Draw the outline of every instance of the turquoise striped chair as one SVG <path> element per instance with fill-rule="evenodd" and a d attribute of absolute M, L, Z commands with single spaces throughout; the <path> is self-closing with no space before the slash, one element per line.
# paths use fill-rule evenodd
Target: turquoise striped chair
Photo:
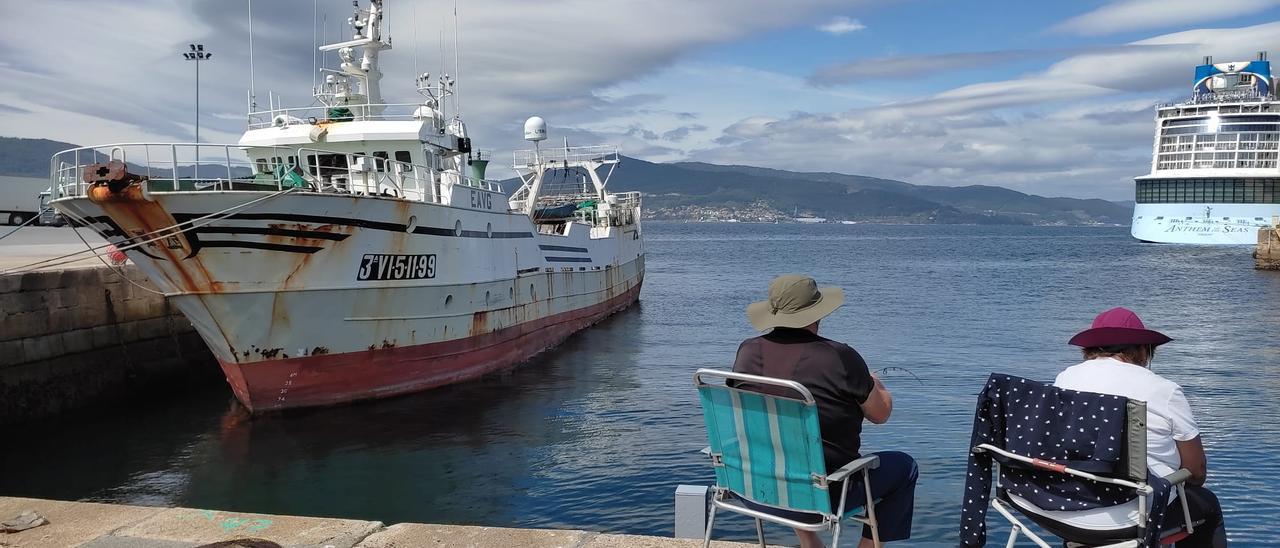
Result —
<path fill-rule="evenodd" d="M 814 531 L 829 530 L 833 532 L 833 546 L 838 544 L 843 521 L 847 518 L 869 526 L 876 546 L 880 545 L 873 503 L 860 508 L 846 509 L 849 481 L 842 481 L 860 472 L 864 475 L 865 500 L 872 500 L 869 471 L 879 465 L 878 457 L 874 455 L 859 458 L 830 474 L 826 473 L 816 402 L 810 392 L 799 382 L 711 369 L 698 369 L 693 378 L 699 394 L 710 445 L 705 451 L 709 455 L 717 478 L 703 545 L 709 546 L 717 508 L 754 517 L 760 545 L 764 547 L 763 522 L 767 521 L 798 529 Z M 773 508 L 822 515 L 821 523 L 804 523 L 745 506 L 738 499 Z M 781 387 L 795 394 L 790 396 L 777 396 L 735 388 L 726 380 Z M 842 490 L 838 507 L 832 512 L 829 485 L 841 481 Z"/>

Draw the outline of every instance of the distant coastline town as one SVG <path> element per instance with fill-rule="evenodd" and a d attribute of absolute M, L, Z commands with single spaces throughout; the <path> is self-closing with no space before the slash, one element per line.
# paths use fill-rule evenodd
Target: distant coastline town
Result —
<path fill-rule="evenodd" d="M 646 210 L 645 218 L 653 220 L 665 220 L 695 222 L 743 222 L 766 223 L 811 222 L 824 222 L 828 219 L 814 216 L 806 216 L 798 217 L 773 207 L 765 200 L 758 200 L 744 206 L 738 207 L 723 205 L 687 205 L 660 207 Z"/>

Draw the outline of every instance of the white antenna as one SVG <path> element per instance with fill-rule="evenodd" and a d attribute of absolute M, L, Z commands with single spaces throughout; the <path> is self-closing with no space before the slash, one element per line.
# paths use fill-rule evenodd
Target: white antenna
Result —
<path fill-rule="evenodd" d="M 419 69 L 419 63 L 420 45 L 418 40 L 416 12 L 416 4 L 415 4 L 412 11 L 412 19 L 414 50 L 414 75 L 416 79 L 421 73 Z"/>
<path fill-rule="evenodd" d="M 318 31 L 317 27 L 318 19 L 318 0 L 313 0 L 313 43 L 312 52 L 313 70 L 312 69 L 313 80 L 312 91 L 314 95 L 317 90 L 318 67 L 317 58 L 318 52 L 317 35 Z"/>
<path fill-rule="evenodd" d="M 460 117 L 462 112 L 460 101 L 460 95 L 457 90 L 458 85 L 457 83 L 460 79 L 459 53 L 458 44 L 458 37 L 459 27 L 458 23 L 457 2 L 454 0 L 454 24 L 455 22 L 454 37 L 455 69 L 454 76 L 453 92 L 455 108 L 455 117 Z"/>
<path fill-rule="evenodd" d="M 251 111 L 256 109 L 256 89 L 254 81 L 253 26 L 252 0 L 248 0 L 248 20 L 249 42 L 249 65 L 250 87 L 250 105 Z"/>

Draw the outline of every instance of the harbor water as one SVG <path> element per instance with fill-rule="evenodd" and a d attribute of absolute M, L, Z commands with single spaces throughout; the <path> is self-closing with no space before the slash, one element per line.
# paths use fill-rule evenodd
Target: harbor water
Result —
<path fill-rule="evenodd" d="M 85 414 L 9 430 L 0 449 L 0 495 L 416 522 L 564 528 L 671 535 L 675 485 L 712 483 L 703 427 L 691 376 L 697 367 L 730 367 L 738 342 L 754 334 L 742 313 L 777 273 L 802 272 L 846 289 L 846 305 L 822 323 L 822 334 L 854 345 L 895 394 L 896 410 L 888 425 L 865 427 L 863 448 L 904 450 L 919 459 L 920 474 L 912 545 L 954 545 L 972 416 L 977 393 L 989 372 L 1003 372 L 1047 381 L 1080 357 L 1065 341 L 1103 309 L 1123 304 L 1175 339 L 1158 352 L 1153 369 L 1183 386 L 1198 418 L 1209 456 L 1210 486 L 1222 499 L 1233 546 L 1263 546 L 1280 536 L 1280 462 L 1273 458 L 1280 436 L 1280 274 L 1254 271 L 1247 248 L 1138 244 L 1124 228 L 701 224 L 647 223 L 648 268 L 641 303 L 515 370 L 478 381 L 390 400 L 249 419 L 224 386 L 118 410 Z M 717 536 L 749 538 L 754 530 L 747 519 L 726 517 Z M 772 526 L 770 540 L 793 543 L 789 531 Z"/>

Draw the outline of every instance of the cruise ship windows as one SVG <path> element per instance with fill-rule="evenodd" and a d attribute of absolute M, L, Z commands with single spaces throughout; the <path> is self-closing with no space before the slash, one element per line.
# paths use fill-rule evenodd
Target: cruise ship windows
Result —
<path fill-rule="evenodd" d="M 1203 179 L 1169 179 L 1145 181 L 1137 181 L 1134 199 L 1139 203 L 1280 203 L 1280 179 L 1205 178 Z"/>
<path fill-rule="evenodd" d="M 1161 137 L 1157 147 L 1155 170 L 1214 169 L 1246 168 L 1251 169 L 1270 169 L 1278 167 L 1276 150 L 1280 150 L 1280 133 L 1255 132 L 1174 135 Z M 1186 152 L 1195 152 L 1191 156 Z"/>
<path fill-rule="evenodd" d="M 395 151 L 395 160 L 398 162 L 407 163 L 405 164 L 412 163 L 410 152 L 403 150 Z"/>

